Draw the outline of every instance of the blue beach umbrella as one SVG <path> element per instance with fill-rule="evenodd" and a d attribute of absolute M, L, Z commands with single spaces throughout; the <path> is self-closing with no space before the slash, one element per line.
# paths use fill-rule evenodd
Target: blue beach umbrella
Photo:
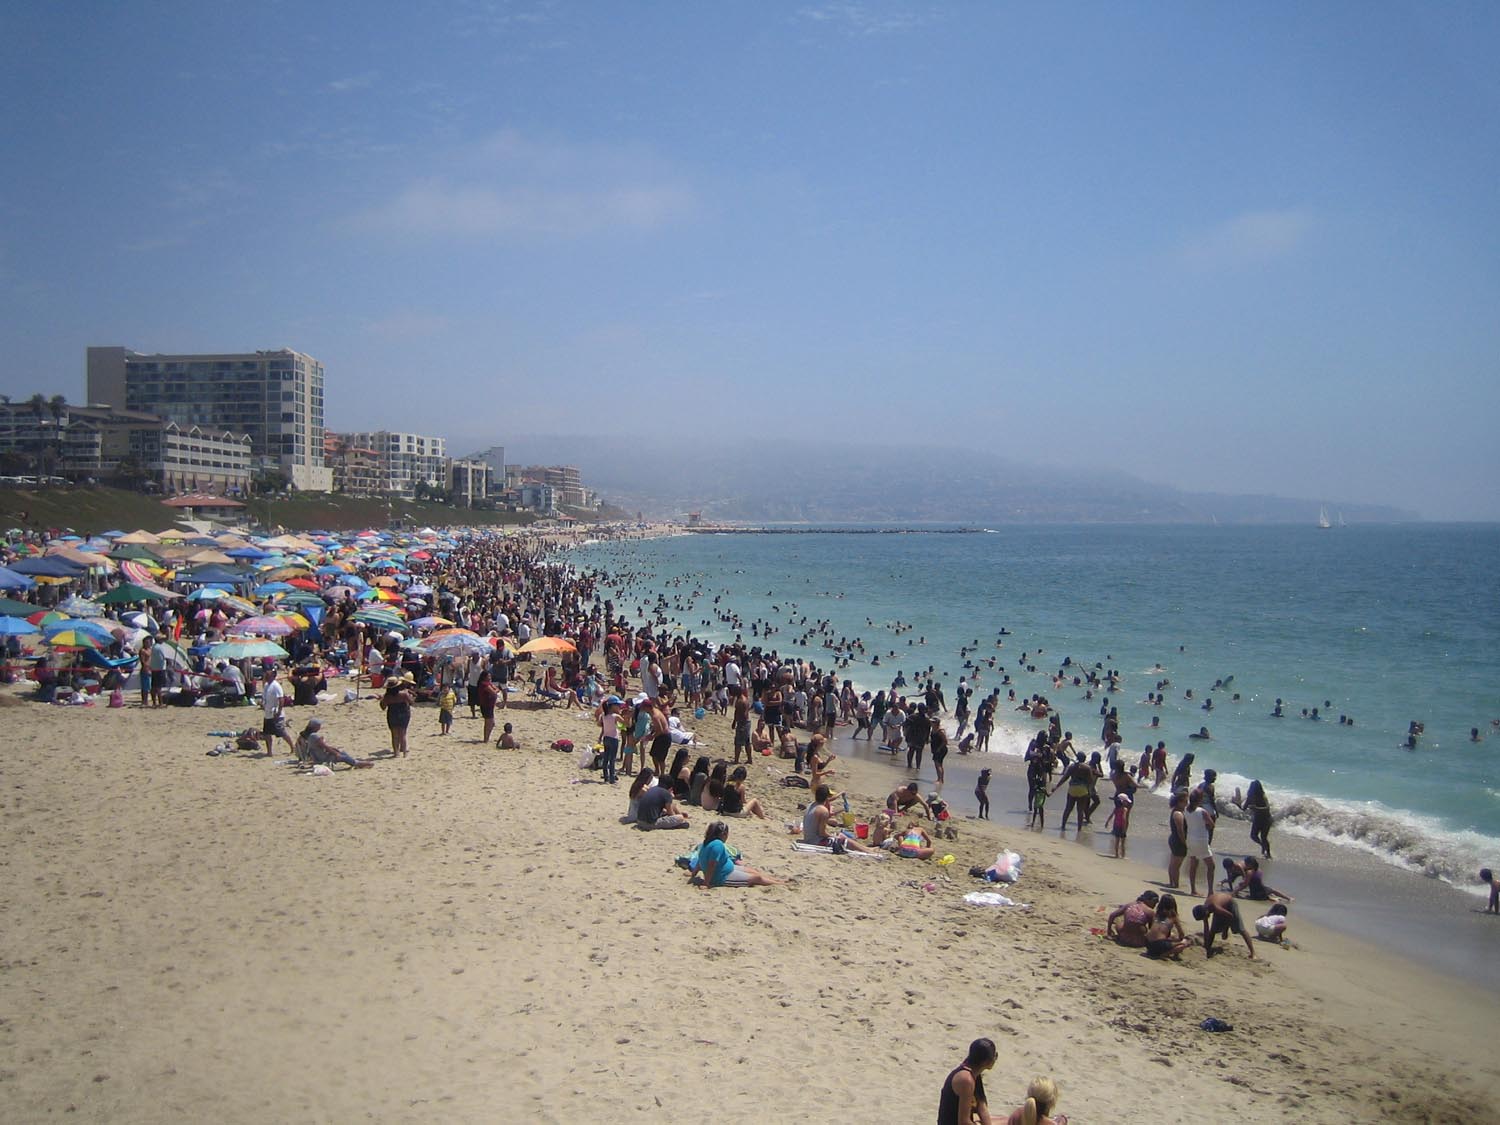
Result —
<path fill-rule="evenodd" d="M 42 632 L 39 628 L 22 618 L 6 616 L 0 616 L 0 636 L 11 636 L 34 635 Z"/>
<path fill-rule="evenodd" d="M 33 588 L 36 584 L 34 580 L 7 567 L 0 567 L 0 590 L 23 590 Z"/>

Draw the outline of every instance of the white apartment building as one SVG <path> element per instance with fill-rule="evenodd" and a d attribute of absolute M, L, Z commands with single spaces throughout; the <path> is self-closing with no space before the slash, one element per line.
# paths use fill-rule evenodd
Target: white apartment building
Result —
<path fill-rule="evenodd" d="M 380 491 L 405 496 L 413 495 L 419 482 L 446 492 L 449 487 L 449 472 L 445 438 L 390 431 L 340 433 L 340 439 L 352 447 L 373 450 L 378 458 Z"/>
<path fill-rule="evenodd" d="M 289 349 L 223 354 L 141 354 L 120 346 L 88 347 L 86 358 L 86 389 L 89 402 L 163 415 L 184 431 L 248 433 L 257 464 L 285 469 L 294 488 L 306 491 L 331 491 L 333 475 L 324 462 L 324 369 L 315 358 Z"/>

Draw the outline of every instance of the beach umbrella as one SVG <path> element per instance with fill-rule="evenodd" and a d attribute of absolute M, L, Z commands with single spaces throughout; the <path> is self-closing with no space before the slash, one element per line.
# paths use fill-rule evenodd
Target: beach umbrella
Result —
<path fill-rule="evenodd" d="M 303 606 L 324 606 L 324 599 L 316 594 L 298 590 L 294 590 L 290 592 L 278 595 L 276 599 L 278 605 Z"/>
<path fill-rule="evenodd" d="M 94 651 L 101 651 L 113 643 L 113 637 L 102 639 L 91 633 L 78 629 L 61 629 L 45 637 L 47 644 L 56 649 L 75 651 L 89 650 Z"/>
<path fill-rule="evenodd" d="M 456 623 L 448 619 L 436 616 L 427 616 L 412 621 L 409 623 L 413 628 L 426 630 L 440 625 L 445 626 L 452 626 Z"/>
<path fill-rule="evenodd" d="M 258 607 L 251 602 L 233 595 L 228 595 L 217 600 L 215 606 L 229 611 L 245 615 L 252 615 L 258 612 Z"/>
<path fill-rule="evenodd" d="M 22 618 L 11 616 L 0 616 L 0 636 L 17 636 L 38 634 L 42 631 L 36 626 Z"/>
<path fill-rule="evenodd" d="M 279 645 L 269 640 L 247 639 L 245 640 L 232 640 L 216 643 L 210 649 L 210 655 L 215 659 L 238 660 L 270 657 L 277 658 L 286 658 L 289 654 Z"/>
<path fill-rule="evenodd" d="M 58 609 L 75 617 L 91 618 L 103 616 L 104 610 L 101 605 L 75 594 L 59 604 Z"/>
<path fill-rule="evenodd" d="M 229 558 L 235 559 L 259 561 L 273 557 L 273 553 L 253 546 L 246 546 L 230 549 L 224 552 Z"/>
<path fill-rule="evenodd" d="M 227 631 L 234 634 L 255 634 L 269 636 L 286 636 L 297 630 L 294 626 L 279 616 L 253 616 L 232 624 Z"/>
<path fill-rule="evenodd" d="M 269 582 L 256 587 L 252 592 L 259 597 L 265 597 L 280 593 L 289 592 L 296 588 L 285 582 Z"/>
<path fill-rule="evenodd" d="M 185 595 L 188 601 L 218 601 L 230 598 L 230 592 L 220 586 L 202 586 Z"/>
<path fill-rule="evenodd" d="M 576 646 L 572 642 L 560 637 L 544 636 L 529 641 L 520 647 L 519 653 L 530 655 L 561 655 L 577 652 Z"/>
<path fill-rule="evenodd" d="M 317 592 L 320 588 L 317 582 L 311 579 L 305 578 L 292 578 L 285 581 L 292 587 L 308 591 Z"/>
<path fill-rule="evenodd" d="M 98 599 L 98 603 L 102 605 L 124 604 L 145 601 L 163 600 L 171 596 L 165 593 L 143 587 L 133 583 L 126 583 L 113 588 Z"/>
<path fill-rule="evenodd" d="M 387 629 L 404 629 L 406 624 L 404 620 L 399 614 L 387 609 L 371 609 L 358 610 L 352 617 L 354 621 Z"/>
<path fill-rule="evenodd" d="M 7 598 L 0 598 L 0 614 L 13 616 L 28 617 L 32 614 L 38 612 L 39 607 L 33 604 Z"/>
<path fill-rule="evenodd" d="M 60 631 L 69 630 L 86 633 L 108 643 L 116 639 L 113 630 L 115 624 L 99 620 L 95 620 L 66 617 L 60 620 L 48 621 L 37 623 L 47 638 Z"/>
<path fill-rule="evenodd" d="M 34 580 L 26 575 L 18 573 L 7 567 L 0 566 L 0 589 L 13 590 L 24 590 L 33 588 L 36 584 Z"/>
<path fill-rule="evenodd" d="M 272 567 L 257 574 L 256 579 L 262 583 L 282 581 L 305 575 L 308 570 L 307 564 L 295 565 L 286 564 Z"/>
<path fill-rule="evenodd" d="M 450 630 L 432 635 L 421 642 L 422 651 L 435 655 L 489 655 L 491 648 L 489 642 L 468 630 Z"/>
<path fill-rule="evenodd" d="M 320 576 L 337 576 L 342 577 L 348 574 L 348 569 L 344 566 L 336 564 L 326 564 L 316 568 L 315 573 Z"/>
<path fill-rule="evenodd" d="M 31 607 L 31 612 L 25 617 L 29 622 L 42 628 L 65 621 L 73 620 L 69 616 L 54 609 L 50 610 Z"/>
<path fill-rule="evenodd" d="M 416 595 L 425 596 L 433 594 L 433 589 L 428 585 L 417 583 L 419 584 L 413 584 L 407 587 L 405 592 L 409 595 Z"/>
<path fill-rule="evenodd" d="M 109 530 L 100 533 L 100 538 L 113 539 L 118 539 L 124 536 L 126 533 L 119 530 Z"/>
<path fill-rule="evenodd" d="M 181 645 L 169 640 L 162 640 L 157 643 L 156 647 L 161 650 L 168 664 L 180 668 L 188 668 L 191 664 L 190 654 L 183 649 Z"/>

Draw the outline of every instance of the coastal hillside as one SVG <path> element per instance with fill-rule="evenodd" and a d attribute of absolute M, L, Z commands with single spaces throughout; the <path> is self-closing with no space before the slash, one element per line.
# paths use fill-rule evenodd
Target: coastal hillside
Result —
<path fill-rule="evenodd" d="M 1347 522 L 1408 522 L 1421 516 L 1394 507 L 1316 499 L 1189 492 L 1122 474 L 1023 465 L 988 452 L 954 448 L 889 447 L 876 438 L 862 445 L 771 440 L 742 444 L 657 443 L 645 458 L 635 443 L 597 437 L 522 438 L 507 445 L 508 458 L 519 462 L 550 459 L 577 465 L 585 476 L 621 507 L 667 518 L 698 510 L 707 520 L 840 522 L 1071 523 L 1314 523 L 1324 505 Z"/>
<path fill-rule="evenodd" d="M 440 503 L 306 494 L 291 499 L 257 500 L 250 502 L 248 518 L 265 526 L 279 526 L 293 531 L 319 529 L 338 531 L 387 526 L 392 520 L 406 521 L 418 526 L 444 526 L 459 523 L 476 526 L 525 525 L 535 518 L 529 513 L 461 509 Z M 80 487 L 34 490 L 0 489 L 0 528 L 69 528 L 85 536 L 112 529 L 129 530 L 140 528 L 156 531 L 175 526 L 181 513 L 153 498 L 132 491 L 100 487 Z"/>

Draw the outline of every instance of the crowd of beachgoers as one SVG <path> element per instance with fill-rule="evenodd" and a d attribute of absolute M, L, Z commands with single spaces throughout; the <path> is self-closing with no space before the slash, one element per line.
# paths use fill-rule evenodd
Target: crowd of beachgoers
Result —
<path fill-rule="evenodd" d="M 507 714 L 513 703 L 576 710 L 586 736 L 576 751 L 603 784 L 622 786 L 622 822 L 642 831 L 688 830 L 693 841 L 680 860 L 695 887 L 778 886 L 788 880 L 740 861 L 730 823 L 772 816 L 752 789 L 770 778 L 762 762 L 786 770 L 779 783 L 807 791 L 799 822 L 785 826 L 799 848 L 819 853 L 935 864 L 957 822 L 942 797 L 908 781 L 893 788 L 881 807 L 854 810 L 835 779 L 839 737 L 875 741 L 915 773 L 928 755 L 941 783 L 948 753 L 985 754 L 1003 706 L 1040 724 L 1025 754 L 1030 823 L 1045 828 L 1048 798 L 1065 789 L 1062 824 L 1083 828 L 1104 808 L 1113 856 L 1125 857 L 1131 812 L 1139 789 L 1166 786 L 1170 794 L 1168 886 L 1115 908 L 1099 936 L 1154 958 L 1176 958 L 1239 936 L 1252 959 L 1256 941 L 1285 942 L 1290 896 L 1268 885 L 1256 857 L 1214 859 L 1213 835 L 1224 804 L 1246 816 L 1263 858 L 1271 855 L 1272 810 L 1259 781 L 1224 800 L 1210 768 L 1194 779 L 1194 753 L 1170 763 L 1162 742 L 1132 761 L 1122 753 L 1115 714 L 1105 707 L 1098 751 L 1081 747 L 1043 696 L 1017 699 L 960 679 L 952 706 L 934 675 L 894 676 L 888 689 L 859 692 L 834 661 L 828 668 L 741 641 L 716 646 L 669 628 L 667 593 L 631 612 L 605 597 L 610 576 L 569 566 L 546 536 L 423 531 L 273 537 L 119 534 L 93 540 L 14 537 L 4 547 L 6 678 L 34 680 L 33 699 L 54 704 L 159 707 L 257 708 L 259 721 L 214 751 L 260 753 L 302 770 L 362 769 L 409 756 L 413 710 L 424 703 L 437 711 L 436 738 L 452 737 L 454 712 L 467 708 L 485 744 L 520 746 Z M 294 729 L 289 717 L 301 709 L 356 701 L 373 690 L 390 736 L 389 749 L 362 757 L 335 746 L 317 713 Z M 994 1043 L 981 1038 L 943 1082 L 941 1120 L 988 1120 L 982 1074 L 995 1062 Z M 1049 1121 L 1059 1095 L 1051 1079 L 1037 1079 L 1011 1121 Z M 729 726 L 730 757 L 710 755 L 689 726 L 713 714 Z M 1062 668 L 1058 675 L 1103 693 L 1116 687 L 1108 671 Z M 1004 854 L 994 866 L 969 871 L 982 884 L 1009 883 Z M 1194 926 L 1185 928 L 1177 900 L 1185 870 Z M 986 769 L 975 792 L 980 818 L 989 817 Z M 1239 911 L 1246 899 L 1267 909 L 1248 926 Z M 1493 911 L 1500 885 L 1486 869 Z"/>

